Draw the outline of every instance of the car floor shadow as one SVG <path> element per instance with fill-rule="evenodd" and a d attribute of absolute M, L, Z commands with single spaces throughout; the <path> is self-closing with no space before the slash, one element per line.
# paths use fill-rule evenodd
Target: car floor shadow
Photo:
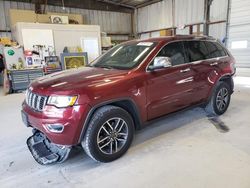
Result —
<path fill-rule="evenodd" d="M 157 119 L 152 121 L 148 124 L 142 129 L 135 134 L 135 139 L 133 143 L 133 146 L 135 146 L 142 143 L 155 138 L 164 134 L 167 134 L 172 131 L 180 128 L 190 124 L 191 123 L 198 120 L 206 118 L 207 116 L 203 108 L 197 107 L 195 108 L 191 108 L 185 109 Z M 189 131 L 185 133 L 189 135 L 193 133 L 194 133 L 194 129 L 190 130 L 191 131 Z M 198 130 L 198 127 L 194 128 Z"/>
<path fill-rule="evenodd" d="M 138 145 L 160 136 L 168 133 L 176 129 L 178 129 L 187 125 L 195 121 L 206 118 L 206 114 L 204 110 L 201 108 L 197 107 L 195 108 L 187 109 L 156 119 L 148 123 L 145 127 L 138 131 L 136 131 L 134 140 L 131 147 L 132 148 Z M 68 160 L 66 161 L 70 163 L 89 158 L 91 160 L 85 153 L 82 148 L 81 146 L 77 146 L 72 149 Z M 193 129 L 185 133 L 189 135 L 195 132 Z M 196 131 L 199 128 L 195 127 Z"/>

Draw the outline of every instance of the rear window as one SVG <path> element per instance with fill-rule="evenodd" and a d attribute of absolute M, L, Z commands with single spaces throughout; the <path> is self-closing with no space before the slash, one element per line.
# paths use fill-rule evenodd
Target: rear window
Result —
<path fill-rule="evenodd" d="M 189 62 L 191 62 L 207 59 L 209 58 L 209 53 L 205 44 L 205 42 L 201 41 L 186 41 L 185 44 L 185 46 L 187 50 L 187 55 Z"/>
<path fill-rule="evenodd" d="M 221 45 L 216 42 L 205 42 L 209 53 L 209 58 L 213 58 L 226 56 L 227 54 Z"/>

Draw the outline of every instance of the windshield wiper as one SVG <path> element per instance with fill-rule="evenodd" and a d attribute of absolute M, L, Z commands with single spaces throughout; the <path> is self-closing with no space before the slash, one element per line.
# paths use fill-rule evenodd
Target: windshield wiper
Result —
<path fill-rule="evenodd" d="M 109 69 L 114 69 L 114 67 L 107 65 L 94 65 L 94 67 L 97 67 Z"/>

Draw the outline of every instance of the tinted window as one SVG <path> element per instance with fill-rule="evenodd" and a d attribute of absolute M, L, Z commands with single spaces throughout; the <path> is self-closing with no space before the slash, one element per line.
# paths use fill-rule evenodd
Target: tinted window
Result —
<path fill-rule="evenodd" d="M 169 44 L 168 44 L 159 52 L 157 56 L 162 56 L 171 58 L 172 67 L 173 66 L 183 64 L 186 62 L 185 59 L 184 47 L 182 42 L 174 42 Z"/>
<path fill-rule="evenodd" d="M 215 44 L 219 52 L 221 57 L 224 56 L 228 55 L 227 54 L 225 51 L 225 50 L 220 44 L 216 42 Z"/>
<path fill-rule="evenodd" d="M 209 52 L 209 58 L 213 58 L 225 56 L 227 55 L 222 46 L 219 44 L 215 42 L 206 42 L 206 45 Z"/>
<path fill-rule="evenodd" d="M 186 43 L 185 41 L 185 46 L 187 50 L 187 54 L 189 61 L 190 62 L 202 60 L 209 58 L 209 54 L 205 44 L 203 41 L 187 41 Z"/>

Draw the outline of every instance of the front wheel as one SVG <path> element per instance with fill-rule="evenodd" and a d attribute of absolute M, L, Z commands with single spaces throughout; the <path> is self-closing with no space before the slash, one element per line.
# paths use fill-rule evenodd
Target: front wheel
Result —
<path fill-rule="evenodd" d="M 82 143 L 82 145 L 86 153 L 93 159 L 100 162 L 110 162 L 122 156 L 128 149 L 131 144 L 133 138 L 134 132 L 134 124 L 132 119 L 129 113 L 123 109 L 119 107 L 109 105 L 100 108 L 93 115 L 88 127 L 86 134 Z"/>
<path fill-rule="evenodd" d="M 231 91 L 229 85 L 225 82 L 219 82 L 214 90 L 209 102 L 206 107 L 206 109 L 207 113 L 215 115 L 221 115 L 226 112 L 227 109 L 230 103 L 231 95 Z"/>

